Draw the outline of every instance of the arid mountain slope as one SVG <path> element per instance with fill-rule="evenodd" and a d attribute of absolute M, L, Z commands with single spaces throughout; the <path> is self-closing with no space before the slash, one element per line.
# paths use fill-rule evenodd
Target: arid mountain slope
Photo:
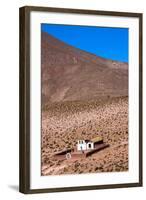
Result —
<path fill-rule="evenodd" d="M 107 60 L 97 56 L 78 49 L 67 44 L 61 41 L 46 33 L 42 32 L 41 39 L 41 53 L 42 87 L 42 100 L 43 104 L 50 102 L 59 102 L 79 100 L 86 100 L 97 99 L 106 97 L 123 96 L 128 96 L 128 63 L 116 62 L 111 60 Z"/>

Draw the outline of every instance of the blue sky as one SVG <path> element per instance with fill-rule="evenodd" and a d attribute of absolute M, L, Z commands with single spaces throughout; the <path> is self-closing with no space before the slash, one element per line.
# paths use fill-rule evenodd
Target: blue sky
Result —
<path fill-rule="evenodd" d="M 103 27 L 83 26 L 66 25 L 48 24 L 42 24 L 41 27 L 41 31 L 46 32 L 63 41 L 73 46 L 78 48 L 105 58 L 124 62 L 128 62 L 128 28 L 115 28 Z"/>

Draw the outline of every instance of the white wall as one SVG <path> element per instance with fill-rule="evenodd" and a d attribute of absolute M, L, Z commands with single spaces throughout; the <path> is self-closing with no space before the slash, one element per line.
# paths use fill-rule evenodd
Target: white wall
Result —
<path fill-rule="evenodd" d="M 146 189 L 145 182 L 146 176 L 144 171 L 144 188 L 117 189 L 111 190 L 105 190 L 91 191 L 64 193 L 48 194 L 26 195 L 18 193 L 18 147 L 18 119 L 19 121 L 18 112 L 18 76 L 19 68 L 18 70 L 19 62 L 19 12 L 18 7 L 25 5 L 35 5 L 60 7 L 77 8 L 104 10 L 126 11 L 137 12 L 144 12 L 144 22 L 145 24 L 146 11 L 146 7 L 144 4 L 145 0 L 49 0 L 13 0 L 15 1 L 2 0 L 0 7 L 0 90 L 1 94 L 0 101 L 0 133 L 1 137 L 0 142 L 0 199 L 9 199 L 13 200 L 22 199 L 53 199 L 58 200 L 73 199 L 75 198 L 80 199 L 88 199 L 92 196 L 98 198 L 107 199 L 119 199 L 117 200 L 130 199 L 134 200 L 141 199 L 145 199 L 143 195 L 146 195 Z M 146 169 L 146 160 L 144 157 L 144 169 Z M 144 92 L 144 102 L 146 101 L 146 97 Z M 144 66 L 146 62 L 144 55 Z M 146 31 L 144 26 L 144 36 Z M 144 85 L 146 85 L 146 80 L 144 80 Z M 146 142 L 146 137 L 144 134 L 144 139 Z M 146 152 L 146 147 L 144 147 L 144 152 Z M 145 68 L 144 70 L 143 70 L 145 75 Z M 144 114 L 144 120 L 145 118 L 145 112 Z M 144 126 L 144 132 L 146 131 Z M 144 48 L 145 51 L 145 45 Z M 144 108 L 145 111 L 145 105 Z"/>

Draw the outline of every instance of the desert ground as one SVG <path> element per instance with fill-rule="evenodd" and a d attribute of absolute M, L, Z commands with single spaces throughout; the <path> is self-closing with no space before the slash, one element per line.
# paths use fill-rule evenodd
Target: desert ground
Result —
<path fill-rule="evenodd" d="M 42 144 L 41 153 L 42 157 L 41 174 L 44 175 L 77 174 L 86 173 L 111 172 L 128 171 L 128 97 L 109 97 L 107 98 L 98 100 L 82 101 L 71 101 L 51 103 L 42 106 Z M 59 160 L 53 156 L 55 152 L 62 150 L 66 148 L 72 148 L 76 147 L 77 139 L 91 139 L 97 136 L 102 136 L 103 140 L 110 146 L 98 152 L 97 152 L 86 158 L 71 159 Z"/>
<path fill-rule="evenodd" d="M 72 46 L 64 42 L 45 32 L 41 32 L 41 37 L 41 99 L 42 104 L 41 143 L 41 175 L 53 175 L 70 174 L 106 172 L 116 172 L 128 170 L 128 63 L 106 59 Z M 85 158 L 58 160 L 54 156 L 55 153 L 62 150 L 70 148 L 75 148 L 78 140 L 91 139 L 97 136 L 102 136 L 104 142 L 110 146 Z"/>

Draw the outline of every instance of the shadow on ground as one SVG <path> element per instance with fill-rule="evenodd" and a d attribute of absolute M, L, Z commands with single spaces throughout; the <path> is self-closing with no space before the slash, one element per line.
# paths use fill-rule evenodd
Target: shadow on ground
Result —
<path fill-rule="evenodd" d="M 15 191 L 19 191 L 19 186 L 17 185 L 8 185 L 9 188 Z"/>

